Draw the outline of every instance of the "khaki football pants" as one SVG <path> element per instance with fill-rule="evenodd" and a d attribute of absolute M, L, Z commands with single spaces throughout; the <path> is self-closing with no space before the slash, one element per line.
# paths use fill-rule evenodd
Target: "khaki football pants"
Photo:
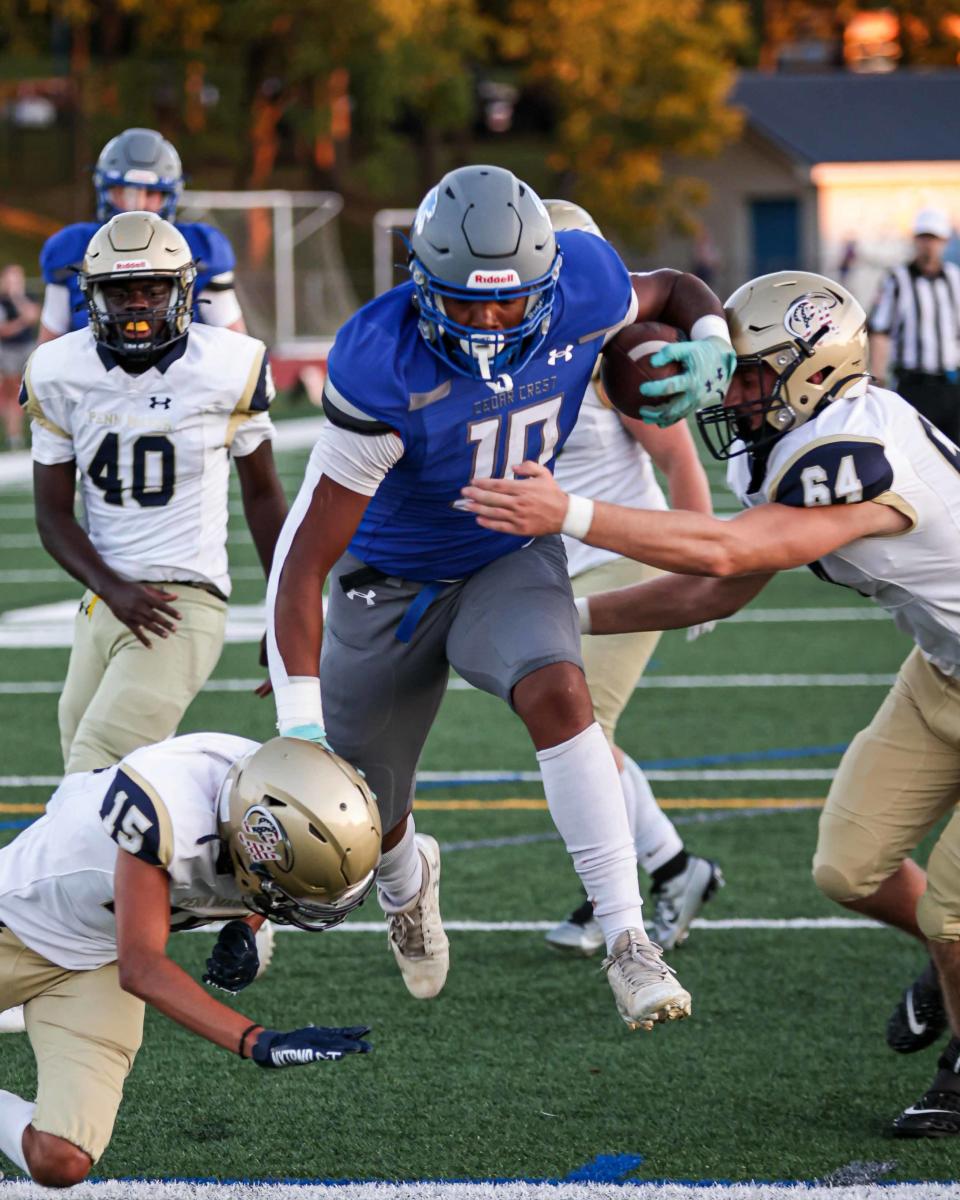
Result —
<path fill-rule="evenodd" d="M 662 633 L 653 631 L 611 635 L 582 635 L 581 646 L 587 683 L 592 699 L 596 718 L 609 742 L 614 743 L 617 723 L 649 661 Z M 573 591 L 577 598 L 650 580 L 662 574 L 660 570 L 627 558 L 620 557 L 589 569 L 571 580 Z"/>
<path fill-rule="evenodd" d="M 960 680 L 943 675 L 915 648 L 905 661 L 892 688 L 869 726 L 855 737 L 843 757 L 820 819 L 819 837 L 813 865 L 816 884 L 828 897 L 841 902 L 870 896 L 894 872 L 942 816 L 954 810 L 960 797 Z M 940 941 L 960 941 L 960 813 L 955 812 L 932 850 L 927 866 L 927 890 L 917 907 L 918 924 L 927 938 Z"/>
<path fill-rule="evenodd" d="M 218 661 L 223 644 L 227 606 L 223 600 L 198 587 L 177 583 L 155 585 L 178 595 L 172 605 L 182 614 L 175 633 L 164 639 L 150 634 L 151 646 L 146 648 L 94 592 L 85 592 L 76 617 L 73 645 L 58 711 L 62 751 L 66 774 L 112 765 L 132 750 L 164 739 L 174 733 L 187 707 L 206 681 Z"/>
<path fill-rule="evenodd" d="M 90 971 L 71 971 L 54 964 L 27 948 L 12 931 L 0 925 L 0 1010 L 23 1003 L 27 1033 L 37 1062 L 37 1099 L 32 1124 L 38 1131 L 61 1137 L 86 1152 L 95 1162 L 101 1157 L 111 1137 L 125 1082 L 143 1038 L 144 1002 L 120 989 L 116 962 Z"/>

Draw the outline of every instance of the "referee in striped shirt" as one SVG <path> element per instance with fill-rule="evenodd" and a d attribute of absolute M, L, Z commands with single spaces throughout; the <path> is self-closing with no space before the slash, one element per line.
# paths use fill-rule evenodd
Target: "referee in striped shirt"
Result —
<path fill-rule="evenodd" d="M 871 372 L 881 385 L 890 376 L 890 385 L 955 443 L 960 443 L 960 267 L 943 261 L 943 253 L 951 233 L 949 218 L 939 209 L 927 209 L 918 213 L 913 228 L 915 255 L 909 264 L 894 268 L 885 279 L 869 320 Z"/>

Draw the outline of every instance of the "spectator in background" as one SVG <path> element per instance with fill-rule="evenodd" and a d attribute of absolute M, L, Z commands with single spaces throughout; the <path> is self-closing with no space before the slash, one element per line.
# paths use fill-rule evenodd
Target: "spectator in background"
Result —
<path fill-rule="evenodd" d="M 937 208 L 919 211 L 914 222 L 914 256 L 911 262 L 888 272 L 869 320 L 871 372 L 879 384 L 893 388 L 954 442 L 960 441 L 960 267 L 944 260 L 944 252 L 951 235 L 951 224 L 946 214 Z"/>
<path fill-rule="evenodd" d="M 35 344 L 40 311 L 38 304 L 27 295 L 24 270 L 19 264 L 9 264 L 0 271 L 0 413 L 8 447 L 17 449 L 23 445 L 23 416 L 18 397 L 23 368 Z"/>

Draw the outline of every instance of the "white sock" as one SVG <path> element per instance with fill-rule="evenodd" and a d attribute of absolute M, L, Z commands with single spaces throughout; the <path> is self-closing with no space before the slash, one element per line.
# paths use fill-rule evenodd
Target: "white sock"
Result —
<path fill-rule="evenodd" d="M 642 906 L 636 867 L 636 854 L 628 825 L 622 791 L 614 758 L 599 724 L 595 722 L 585 730 L 562 744 L 537 752 L 548 807 L 592 904 L 609 950 L 618 935 L 628 928 L 643 931 Z"/>
<path fill-rule="evenodd" d="M 8 1091 L 0 1090 L 0 1151 L 23 1171 L 30 1174 L 22 1148 L 23 1134 L 35 1111 L 35 1105 Z"/>
<path fill-rule="evenodd" d="M 629 823 L 634 841 L 638 865 L 649 875 L 683 850 L 683 842 L 674 825 L 658 805 L 647 778 L 637 763 L 628 756 L 624 756 L 624 763 L 620 778 L 623 789 Z"/>
<path fill-rule="evenodd" d="M 415 842 L 415 826 L 412 814 L 408 817 L 404 833 L 399 843 L 383 854 L 377 880 L 378 896 L 382 909 L 388 913 L 397 912 L 407 907 L 419 894 L 422 883 L 422 859 Z"/>

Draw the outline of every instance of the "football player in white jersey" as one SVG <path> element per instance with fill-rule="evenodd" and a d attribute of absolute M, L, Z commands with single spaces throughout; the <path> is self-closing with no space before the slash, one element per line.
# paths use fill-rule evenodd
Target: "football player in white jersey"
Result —
<path fill-rule="evenodd" d="M 35 508 L 42 543 L 55 560 L 86 587 L 76 620 L 74 643 L 58 713 L 65 772 L 82 771 L 112 764 L 136 747 L 170 736 L 221 655 L 230 583 L 226 551 L 230 460 L 236 463 L 246 519 L 265 573 L 286 513 L 286 502 L 273 462 L 269 408 L 274 391 L 264 343 L 240 333 L 191 322 L 195 265 L 182 234 L 155 213 L 133 212 L 116 215 L 93 236 L 84 259 L 81 279 L 91 324 L 38 347 L 26 366 L 21 397 L 32 422 Z M 83 526 L 74 515 L 74 489 L 79 471 L 85 519 Z"/>
<path fill-rule="evenodd" d="M 232 735 L 202 733 L 140 748 L 109 769 L 67 775 L 40 818 L 0 852 L 0 1005 L 22 1002 L 37 1063 L 36 1103 L 0 1089 L 0 1152 L 42 1185 L 65 1188 L 83 1180 L 109 1144 L 124 1082 L 141 1043 L 145 1002 L 199 1036 L 263 1068 L 298 1066 L 369 1051 L 368 1027 L 326 1028 L 311 1025 L 285 1033 L 267 1028 L 215 999 L 166 955 L 169 932 L 226 919 L 203 980 L 234 994 L 253 981 L 257 969 L 252 931 L 265 919 L 314 932 L 333 927 L 362 902 L 373 885 L 380 857 L 381 827 L 376 802 L 362 777 L 334 753 L 302 740 L 276 738 L 263 745 Z"/>
<path fill-rule="evenodd" d="M 815 882 L 826 895 L 853 910 L 905 931 L 928 945 L 938 973 L 953 1034 L 928 1092 L 892 1123 L 898 1137 L 960 1135 L 960 814 L 956 812 L 960 758 L 960 451 L 899 396 L 872 384 L 867 373 L 865 313 L 848 291 L 827 278 L 803 272 L 778 272 L 746 283 L 725 304 L 739 367 L 724 403 L 699 411 L 698 423 L 716 458 L 729 459 L 728 484 L 748 510 L 728 522 L 690 513 L 645 513 L 568 496 L 535 464 L 524 464 L 522 481 L 484 480 L 465 491 L 484 526 L 528 536 L 558 531 L 573 512 L 588 541 L 673 572 L 657 580 L 580 602 L 584 630 L 597 633 L 678 627 L 730 615 L 755 597 L 776 572 L 808 563 L 822 579 L 854 588 L 876 600 L 917 643 L 873 722 L 853 740 L 841 763 L 824 808 L 813 867 Z M 922 871 L 908 856 L 941 817 L 953 812 Z"/>
<path fill-rule="evenodd" d="M 659 640 L 660 633 L 651 631 L 610 637 L 583 636 L 581 644 L 585 673 L 597 720 L 610 743 L 620 775 L 639 865 L 651 879 L 653 900 L 652 937 L 666 952 L 686 939 L 690 923 L 723 880 L 717 864 L 687 852 L 676 827 L 659 807 L 641 767 L 614 743 L 617 724 Z M 711 514 L 709 485 L 685 420 L 664 429 L 619 415 L 603 394 L 598 368 L 584 396 L 575 427 L 558 458 L 554 474 L 561 488 L 599 500 L 643 509 L 666 510 L 667 503 L 654 472 L 654 464 L 666 478 L 673 507 Z M 568 571 L 576 597 L 644 581 L 660 573 L 646 565 L 565 536 Z M 544 937 L 549 945 L 563 952 L 591 957 L 605 942 L 587 898 Z M 550 199 L 543 201 L 555 231 L 575 229 L 603 236 L 588 211 L 566 200 Z"/>

